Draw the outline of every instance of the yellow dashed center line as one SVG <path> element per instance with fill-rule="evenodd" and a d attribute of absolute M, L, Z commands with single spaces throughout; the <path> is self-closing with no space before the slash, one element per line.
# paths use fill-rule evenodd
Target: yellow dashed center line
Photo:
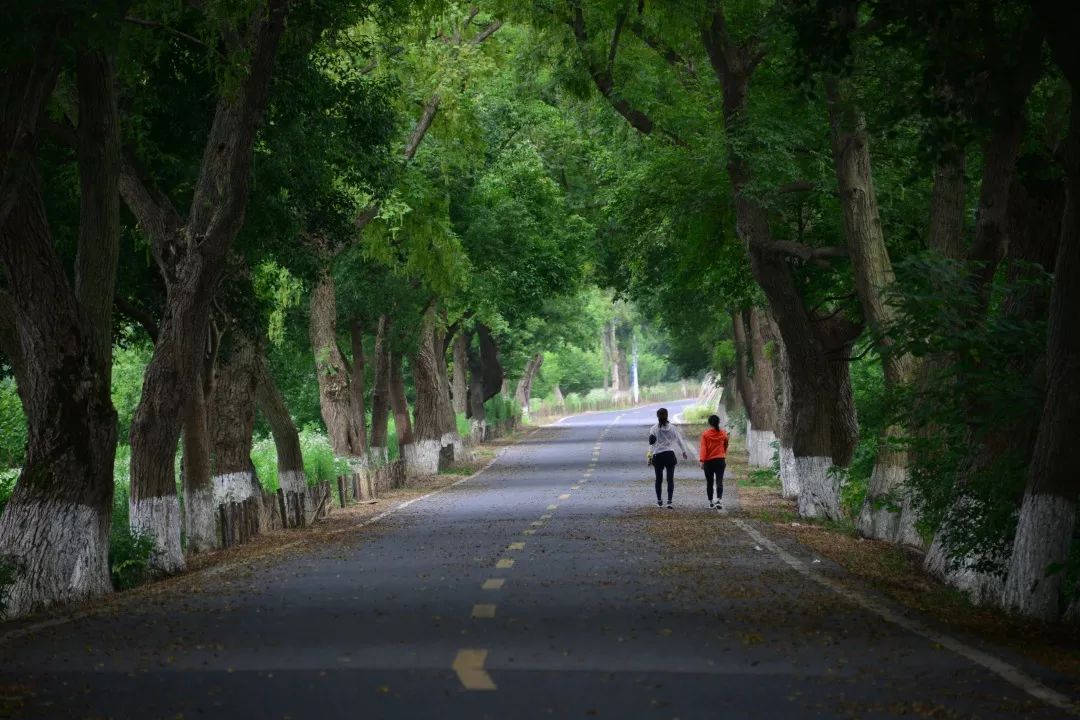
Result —
<path fill-rule="evenodd" d="M 569 488 L 572 490 L 576 490 L 580 489 L 580 486 L 578 485 L 574 485 Z"/>
<path fill-rule="evenodd" d="M 514 542 L 509 545 L 507 549 L 511 551 L 518 550 L 523 550 L 525 546 L 525 542 Z"/>
<path fill-rule="evenodd" d="M 536 531 L 536 530 L 531 528 L 523 531 L 524 536 L 525 535 L 535 535 Z"/>
<path fill-rule="evenodd" d="M 473 606 L 471 615 L 473 618 L 488 619 L 495 617 L 496 605 L 491 603 L 478 603 Z"/>
<path fill-rule="evenodd" d="M 501 578 L 492 578 L 484 581 L 482 585 L 482 590 L 498 590 L 502 588 L 505 583 L 505 579 Z"/>
<path fill-rule="evenodd" d="M 498 560 L 496 564 L 496 568 L 501 569 L 505 569 L 513 567 L 515 560 L 508 558 L 503 558 Z"/>
<path fill-rule="evenodd" d="M 558 508 L 558 504 L 549 504 L 546 509 L 549 510 L 554 510 Z"/>
<path fill-rule="evenodd" d="M 484 664 L 486 660 L 487 650 L 481 649 L 463 649 L 458 651 L 452 666 L 460 681 L 466 690 L 486 691 L 496 689 L 496 685 L 489 674 L 484 669 Z"/>
<path fill-rule="evenodd" d="M 570 498 L 572 496 L 571 495 L 567 493 L 559 496 L 558 497 L 559 500 L 565 500 Z"/>
<path fill-rule="evenodd" d="M 531 526 L 536 527 L 540 527 L 544 525 L 545 524 L 541 521 L 535 521 L 531 523 Z"/>

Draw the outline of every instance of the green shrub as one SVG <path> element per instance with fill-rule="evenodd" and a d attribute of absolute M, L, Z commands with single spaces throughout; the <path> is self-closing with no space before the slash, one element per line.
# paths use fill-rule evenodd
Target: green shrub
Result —
<path fill-rule="evenodd" d="M 327 435 L 318 428 L 307 426 L 299 434 L 301 449 L 303 454 L 305 474 L 309 483 L 316 483 L 327 480 L 332 481 L 339 475 L 351 473 L 348 459 L 337 457 L 334 453 Z"/>
<path fill-rule="evenodd" d="M 14 489 L 16 482 L 21 471 L 19 468 L 13 468 L 6 470 L 0 470 L 0 513 L 2 513 Z"/>
<path fill-rule="evenodd" d="M 110 572 L 115 590 L 124 590 L 140 584 L 146 580 L 150 561 L 155 548 L 153 539 L 149 536 L 131 533 L 126 527 L 123 532 L 113 532 L 110 543 L 109 558 Z"/>
<path fill-rule="evenodd" d="M 706 424 L 708 417 L 715 412 L 707 406 L 697 405 L 686 408 L 682 413 L 682 418 L 684 423 L 693 424 Z"/>
<path fill-rule="evenodd" d="M 0 470 L 7 468 L 20 466 L 24 460 L 27 432 L 26 420 L 14 381 L 11 377 L 0 379 Z"/>

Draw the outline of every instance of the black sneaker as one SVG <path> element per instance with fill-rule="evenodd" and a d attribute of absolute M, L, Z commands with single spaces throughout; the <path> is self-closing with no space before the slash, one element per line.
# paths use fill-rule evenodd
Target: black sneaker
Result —
<path fill-rule="evenodd" d="M 658 507 L 663 507 L 663 503 L 662 501 L 658 501 L 657 503 Z"/>
<path fill-rule="evenodd" d="M 721 503 L 720 502 L 716 502 L 715 504 L 715 508 L 718 510 L 723 510 L 723 507 Z"/>
<path fill-rule="evenodd" d="M 715 507 L 714 503 L 715 502 L 711 501 L 709 502 L 709 506 L 711 509 Z"/>
<path fill-rule="evenodd" d="M 673 506 L 671 501 L 669 501 L 666 506 L 668 510 L 669 509 L 673 509 Z"/>

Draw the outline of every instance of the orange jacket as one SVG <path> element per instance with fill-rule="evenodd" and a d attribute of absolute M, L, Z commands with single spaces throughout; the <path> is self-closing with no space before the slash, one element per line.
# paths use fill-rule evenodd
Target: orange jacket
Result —
<path fill-rule="evenodd" d="M 729 441 L 728 434 L 724 431 L 710 428 L 702 433 L 700 445 L 699 460 L 703 462 L 710 460 L 721 459 L 725 459 Z"/>

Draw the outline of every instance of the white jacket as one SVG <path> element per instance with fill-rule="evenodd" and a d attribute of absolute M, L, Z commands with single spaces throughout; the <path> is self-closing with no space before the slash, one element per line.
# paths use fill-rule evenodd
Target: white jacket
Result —
<path fill-rule="evenodd" d="M 649 433 L 650 437 L 655 437 L 655 443 L 650 445 L 651 452 L 655 455 L 660 453 L 669 451 L 673 452 L 680 451 L 689 455 L 692 451 L 688 446 L 680 431 L 674 425 L 670 423 L 662 427 L 658 423 L 653 425 L 650 429 Z"/>

